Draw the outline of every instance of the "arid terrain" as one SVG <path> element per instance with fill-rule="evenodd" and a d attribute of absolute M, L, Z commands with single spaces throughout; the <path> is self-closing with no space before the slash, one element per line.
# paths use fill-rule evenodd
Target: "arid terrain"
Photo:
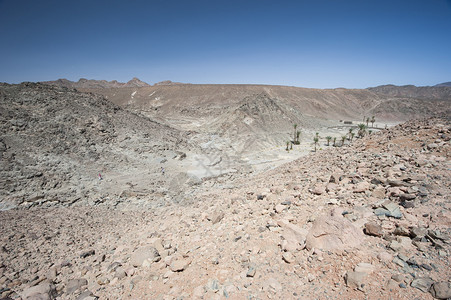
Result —
<path fill-rule="evenodd" d="M 87 80 L 75 82 L 64 80 L 42 83 L 0 84 L 0 229 L 0 299 L 397 299 L 451 299 L 451 210 L 450 195 L 451 87 L 384 86 L 359 90 L 338 89 L 324 90 L 279 86 L 247 85 L 204 85 L 164 82 L 151 86 L 135 78 L 127 83 Z M 299 145 L 292 145 L 296 130 L 300 131 Z M 369 126 L 359 133 L 360 122 Z M 318 145 L 312 144 L 317 135 Z"/>

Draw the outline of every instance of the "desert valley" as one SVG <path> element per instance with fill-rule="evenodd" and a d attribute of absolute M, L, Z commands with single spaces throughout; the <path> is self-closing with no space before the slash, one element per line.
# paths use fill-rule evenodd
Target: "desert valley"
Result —
<path fill-rule="evenodd" d="M 387 85 L 364 89 L 314 89 L 285 86 L 257 85 L 186 84 L 166 81 L 151 85 L 135 78 L 127 82 L 80 79 L 76 82 L 63 79 L 45 82 L 13 84 L 0 83 L 0 239 L 0 299 L 406 299 L 451 299 L 451 180 L 451 121 L 451 83 L 424 87 Z"/>

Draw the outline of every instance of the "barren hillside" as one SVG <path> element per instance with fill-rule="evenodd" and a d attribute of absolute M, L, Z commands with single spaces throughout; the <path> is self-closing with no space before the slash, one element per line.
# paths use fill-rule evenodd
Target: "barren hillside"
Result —
<path fill-rule="evenodd" d="M 193 147 L 189 146 L 184 133 L 123 109 L 100 96 L 41 84 L 25 83 L 19 85 L 0 84 L 0 133 L 1 175 L 0 208 L 20 206 L 71 204 L 78 202 L 106 201 L 104 197 L 134 188 L 146 191 L 164 187 L 164 184 L 155 186 L 154 179 L 147 179 L 147 184 L 138 184 L 139 178 L 124 179 L 129 175 L 142 176 L 142 172 L 151 177 L 153 173 L 160 174 L 159 162 L 165 159 L 170 160 Z M 100 183 L 98 177 L 99 172 L 106 179 Z"/>
<path fill-rule="evenodd" d="M 213 178 L 193 187 L 182 203 L 173 203 L 150 210 L 134 209 L 130 206 L 124 211 L 113 209 L 108 202 L 86 207 L 16 210 L 1 212 L 2 240 L 0 274 L 2 296 L 50 299 L 220 299 L 268 298 L 283 299 L 445 299 L 451 296 L 450 251 L 450 149 L 451 125 L 448 120 L 435 119 L 409 122 L 365 137 L 342 147 L 331 147 L 253 177 Z"/>

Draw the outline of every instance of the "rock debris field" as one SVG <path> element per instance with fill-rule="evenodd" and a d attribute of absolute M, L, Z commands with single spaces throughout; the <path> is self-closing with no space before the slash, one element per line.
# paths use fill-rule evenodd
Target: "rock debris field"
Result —
<path fill-rule="evenodd" d="M 132 196 L 129 204 L 118 207 L 115 201 L 108 200 L 80 205 L 29 206 L 0 211 L 0 299 L 306 299 L 451 299 L 450 236 L 451 232 L 450 173 L 450 153 L 451 125 L 448 119 L 424 119 L 410 121 L 366 136 L 342 147 L 330 147 L 259 174 L 205 179 L 185 192 L 183 201 L 171 202 L 149 208 L 133 205 Z M 140 201 L 146 200 L 145 194 L 139 196 Z"/>

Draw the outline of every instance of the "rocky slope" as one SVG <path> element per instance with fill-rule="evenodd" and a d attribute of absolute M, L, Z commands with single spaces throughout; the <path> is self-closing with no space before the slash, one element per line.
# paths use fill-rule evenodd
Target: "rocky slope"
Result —
<path fill-rule="evenodd" d="M 444 85 L 429 86 L 419 87 L 412 85 L 401 86 L 389 85 L 383 85 L 378 87 L 368 88 L 368 90 L 372 91 L 378 94 L 404 98 L 424 99 L 433 100 L 438 100 L 451 99 L 451 87 Z"/>
<path fill-rule="evenodd" d="M 183 201 L 148 210 L 136 209 L 130 206 L 123 210 L 113 209 L 107 202 L 88 207 L 57 208 L 47 209 L 34 207 L 28 210 L 11 210 L 1 212 L 0 284 L 2 297 L 33 299 L 143 299 L 264 299 L 268 298 L 285 299 L 443 299 L 451 297 L 450 247 L 451 221 L 450 187 L 451 123 L 446 119 L 429 119 L 410 122 L 364 137 L 342 147 L 330 147 L 267 172 L 251 177 L 220 177 L 207 180 L 185 192 Z"/>
<path fill-rule="evenodd" d="M 128 112 L 100 96 L 41 84 L 25 83 L 19 85 L 0 84 L 0 153 L 1 159 L 0 178 L 0 209 L 21 206 L 27 207 L 35 205 L 70 205 L 78 202 L 103 201 L 111 195 L 141 190 L 146 191 L 165 187 L 165 182 L 153 187 L 155 178 L 144 180 L 140 177 L 144 172 L 147 177 L 160 173 L 160 160 L 169 160 L 192 148 L 187 142 L 185 133 L 153 121 L 141 115 Z M 98 178 L 99 172 L 106 179 L 100 182 Z"/>

